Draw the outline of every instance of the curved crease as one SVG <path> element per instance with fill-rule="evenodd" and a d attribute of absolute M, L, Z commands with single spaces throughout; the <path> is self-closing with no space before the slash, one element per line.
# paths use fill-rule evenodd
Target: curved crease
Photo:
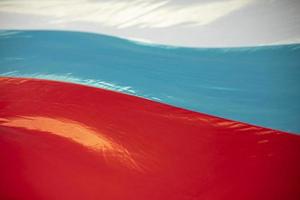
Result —
<path fill-rule="evenodd" d="M 108 138 L 105 135 L 98 131 L 96 131 L 84 124 L 74 121 L 67 119 L 59 118 L 61 119 L 54 119 L 49 117 L 41 116 L 18 116 L 20 117 L 8 118 L 0 118 L 0 123 L 2 126 L 18 128 L 24 128 L 30 130 L 35 130 L 45 132 L 68 139 L 70 141 L 81 145 L 88 149 L 93 151 L 100 152 L 105 160 L 108 161 L 108 155 L 124 165 L 132 169 L 140 170 L 140 167 L 127 149 Z"/>

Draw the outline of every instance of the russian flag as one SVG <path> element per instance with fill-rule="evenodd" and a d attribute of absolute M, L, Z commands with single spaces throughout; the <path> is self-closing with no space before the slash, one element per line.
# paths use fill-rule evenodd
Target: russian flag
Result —
<path fill-rule="evenodd" d="M 7 20 L 9 30 L 0 31 L 0 199 L 55 199 L 158 200 L 207 199 L 211 200 L 236 199 L 250 200 L 257 199 L 271 200 L 280 199 L 298 200 L 300 196 L 300 122 L 300 94 L 299 64 L 300 50 L 298 43 L 244 47 L 217 47 L 212 44 L 208 47 L 183 47 L 176 45 L 158 44 L 99 34 L 74 31 L 42 30 L 24 30 L 12 20 Z M 118 29 L 121 36 L 137 29 L 146 29 L 148 33 L 156 32 L 160 39 L 159 28 L 166 32 L 179 27 L 183 32 L 199 26 L 203 27 L 233 14 L 240 10 L 256 5 L 250 1 L 231 0 L 226 3 L 222 2 L 181 4 L 174 0 L 169 2 L 123 1 L 108 2 L 104 1 L 86 2 L 85 7 L 78 9 L 83 2 L 71 1 L 75 4 L 46 1 L 31 3 L 23 10 L 18 1 L 0 2 L 0 12 L 9 17 L 11 12 L 30 18 L 33 13 L 43 19 L 32 20 L 38 23 L 46 17 L 51 17 L 51 24 L 64 24 L 70 28 L 76 11 L 82 10 L 83 16 L 79 19 L 92 24 L 92 18 L 103 25 Z M 50 12 L 44 15 L 40 12 L 42 8 Z M 215 15 L 204 14 L 215 9 Z M 160 13 L 164 21 L 154 17 Z M 179 6 L 178 17 L 174 13 Z M 63 8 L 59 13 L 57 7 Z"/>

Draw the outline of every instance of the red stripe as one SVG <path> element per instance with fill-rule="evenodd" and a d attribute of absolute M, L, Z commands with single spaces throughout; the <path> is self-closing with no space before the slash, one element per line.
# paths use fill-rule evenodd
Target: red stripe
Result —
<path fill-rule="evenodd" d="M 120 199 L 124 200 L 143 199 L 173 200 L 178 199 L 250 199 L 300 199 L 300 136 L 249 125 L 202 114 L 127 95 L 105 90 L 73 84 L 42 80 L 9 78 L 0 78 L 0 178 L 0 199 Z"/>

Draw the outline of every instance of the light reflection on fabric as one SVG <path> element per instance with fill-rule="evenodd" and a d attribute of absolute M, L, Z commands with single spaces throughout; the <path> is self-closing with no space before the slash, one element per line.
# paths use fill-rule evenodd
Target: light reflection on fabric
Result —
<path fill-rule="evenodd" d="M 67 119 L 54 119 L 49 117 L 41 116 L 20 116 L 22 117 L 6 118 L 8 119 L 2 118 L 0 120 L 0 125 L 10 127 L 24 128 L 30 130 L 35 130 L 49 133 L 54 135 L 59 136 L 81 145 L 88 149 L 93 151 L 100 152 L 106 161 L 109 161 L 110 157 L 114 159 L 128 167 L 133 169 L 140 170 L 140 168 L 136 161 L 133 159 L 128 150 L 114 141 L 106 137 L 105 135 L 98 131 L 94 130 L 86 125 L 78 122 Z"/>

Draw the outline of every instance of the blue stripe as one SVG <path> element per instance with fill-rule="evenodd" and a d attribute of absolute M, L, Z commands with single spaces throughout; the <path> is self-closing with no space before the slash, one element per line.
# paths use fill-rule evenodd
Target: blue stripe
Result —
<path fill-rule="evenodd" d="M 145 45 L 122 39 L 95 34 L 72 32 L 42 31 L 0 31 L 0 76 L 12 76 L 33 77 L 67 81 L 111 89 L 147 98 L 196 111 L 215 115 L 226 118 L 262 126 L 291 132 L 300 133 L 300 44 L 264 47 L 242 48 L 181 48 L 153 45 Z"/>

